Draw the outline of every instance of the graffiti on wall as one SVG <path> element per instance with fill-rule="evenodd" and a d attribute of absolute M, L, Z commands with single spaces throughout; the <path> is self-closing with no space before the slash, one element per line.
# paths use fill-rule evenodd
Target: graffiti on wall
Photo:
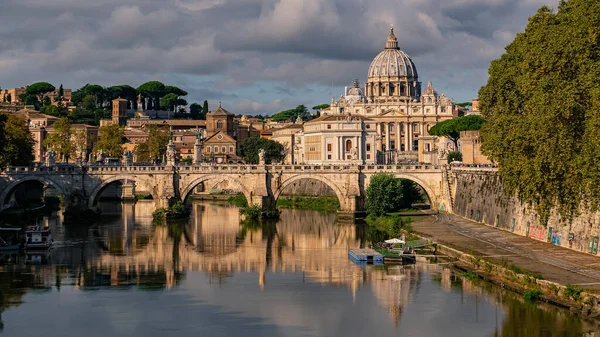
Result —
<path fill-rule="evenodd" d="M 538 240 L 543 241 L 547 241 L 546 230 L 544 227 L 538 226 L 531 226 L 529 230 L 529 237 Z"/>

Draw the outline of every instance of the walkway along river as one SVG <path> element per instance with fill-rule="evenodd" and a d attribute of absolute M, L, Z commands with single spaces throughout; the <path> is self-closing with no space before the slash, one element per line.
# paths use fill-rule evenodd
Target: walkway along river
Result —
<path fill-rule="evenodd" d="M 365 225 L 338 223 L 335 215 L 297 210 L 284 210 L 278 222 L 260 227 L 241 223 L 238 208 L 202 201 L 194 201 L 191 219 L 179 224 L 156 226 L 151 223 L 152 201 L 140 201 L 134 204 L 118 203 L 102 204 L 103 215 L 97 224 L 64 225 L 59 215 L 43 219 L 54 231 L 56 246 L 47 254 L 32 255 L 6 254 L 1 256 L 0 285 L 2 296 L 2 334 L 9 336 L 162 336 L 166 335 L 189 336 L 207 335 L 214 336 L 369 336 L 375 333 L 379 336 L 595 336 L 596 326 L 563 309 L 541 303 L 526 303 L 521 296 L 481 281 L 473 281 L 433 260 L 424 260 L 409 266 L 358 266 L 347 259 L 347 250 L 367 245 Z"/>

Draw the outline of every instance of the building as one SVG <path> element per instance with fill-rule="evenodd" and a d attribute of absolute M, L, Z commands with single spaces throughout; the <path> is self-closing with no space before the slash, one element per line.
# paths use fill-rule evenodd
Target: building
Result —
<path fill-rule="evenodd" d="M 128 117 L 128 111 L 127 107 L 128 103 L 128 100 L 120 98 L 112 100 L 112 125 L 126 126 Z"/>
<path fill-rule="evenodd" d="M 208 113 L 206 117 L 206 127 L 208 138 L 215 134 L 223 132 L 231 137 L 234 137 L 234 115 L 230 113 L 220 105 L 217 109 Z"/>
<path fill-rule="evenodd" d="M 302 124 L 294 124 L 289 126 L 277 129 L 271 129 L 270 138 L 271 140 L 276 141 L 283 145 L 285 153 L 285 158 L 284 156 L 283 162 L 287 164 L 296 164 L 300 162 L 298 155 L 300 153 L 299 148 L 301 141 L 301 137 L 303 129 Z"/>
<path fill-rule="evenodd" d="M 0 90 L 0 103 L 4 102 L 19 105 L 23 104 L 20 98 L 21 95 L 25 93 L 27 87 L 22 87 L 18 88 L 15 88 L 3 90 Z M 51 104 L 56 105 L 58 104 L 59 92 L 60 88 L 56 88 L 53 92 L 50 92 L 44 95 L 44 97 L 49 97 Z M 70 106 L 72 94 L 72 89 L 63 89 L 62 103 L 66 106 Z"/>
<path fill-rule="evenodd" d="M 321 111 L 321 116 L 362 116 L 361 123 L 371 126 L 375 132 L 375 139 L 363 139 L 359 148 L 365 156 L 359 156 L 359 160 L 377 160 L 380 163 L 415 161 L 419 159 L 418 152 L 427 150 L 423 146 L 435 147 L 435 142 L 427 133 L 430 127 L 438 123 L 458 116 L 458 112 L 452 99 L 443 94 L 440 95 L 430 81 L 423 90 L 418 77 L 417 68 L 409 56 L 398 47 L 398 41 L 392 28 L 383 51 L 375 57 L 368 70 L 368 77 L 364 89 L 359 86 L 359 82 L 355 79 L 351 88 L 347 88 L 342 96 L 337 99 L 333 98 L 330 107 Z M 365 149 L 368 143 L 377 154 L 375 155 Z M 339 158 L 337 153 L 333 153 L 331 158 Z M 365 136 L 371 137 L 371 132 L 364 132 Z M 371 155 L 371 159 L 366 158 L 367 154 Z M 315 152 L 310 157 L 317 156 Z M 346 152 L 343 156 L 348 157 Z"/>
<path fill-rule="evenodd" d="M 460 133 L 460 140 L 462 151 L 462 163 L 469 165 L 489 165 L 493 164 L 488 157 L 481 153 L 481 141 L 479 131 L 464 131 Z"/>
<path fill-rule="evenodd" d="M 376 124 L 374 120 L 360 115 L 340 114 L 326 115 L 305 123 L 303 128 L 302 139 L 299 145 L 303 148 L 303 153 L 296 160 L 300 163 L 314 164 L 333 163 L 375 163 L 377 158 L 377 152 L 376 148 L 378 139 L 376 131 Z"/>

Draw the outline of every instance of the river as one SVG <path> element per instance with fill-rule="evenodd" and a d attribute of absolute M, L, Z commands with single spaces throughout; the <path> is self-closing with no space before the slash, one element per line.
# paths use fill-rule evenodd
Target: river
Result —
<path fill-rule="evenodd" d="M 103 214 L 95 224 L 64 224 L 60 216 L 45 217 L 44 221 L 53 231 L 55 246 L 49 253 L 36 255 L 3 254 L 0 269 L 0 289 L 2 297 L 2 335 L 7 336 L 114 336 L 428 336 L 582 336 L 591 329 L 589 325 L 568 311 L 544 304 L 525 303 L 521 296 L 480 281 L 472 282 L 436 261 L 423 261 L 407 266 L 358 266 L 347 259 L 347 250 L 365 245 L 365 230 L 361 225 L 338 223 L 334 215 L 302 210 L 283 210 L 280 221 L 263 227 L 241 224 L 238 209 L 227 205 L 197 201 L 193 203 L 191 220 L 165 226 L 153 226 L 151 214 L 155 205 L 151 201 L 140 201 L 134 204 L 102 203 Z"/>

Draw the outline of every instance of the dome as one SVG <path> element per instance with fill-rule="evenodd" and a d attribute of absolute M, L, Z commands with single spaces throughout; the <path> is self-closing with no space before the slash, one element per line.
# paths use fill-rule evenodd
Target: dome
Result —
<path fill-rule="evenodd" d="M 412 80 L 417 80 L 418 76 L 416 67 L 410 57 L 406 53 L 399 49 L 397 39 L 392 28 L 386 42 L 386 48 L 380 54 L 376 56 L 370 66 L 368 73 L 369 78 L 376 77 L 405 77 Z"/>
<path fill-rule="evenodd" d="M 356 78 L 353 82 L 353 84 L 352 88 L 349 89 L 346 96 L 358 96 L 363 97 L 364 95 L 363 91 L 360 87 L 357 79 Z"/>
<path fill-rule="evenodd" d="M 423 95 L 426 95 L 437 96 L 438 94 L 436 90 L 433 86 L 431 80 L 430 82 L 429 80 L 428 85 L 425 89 L 424 88 Z"/>

